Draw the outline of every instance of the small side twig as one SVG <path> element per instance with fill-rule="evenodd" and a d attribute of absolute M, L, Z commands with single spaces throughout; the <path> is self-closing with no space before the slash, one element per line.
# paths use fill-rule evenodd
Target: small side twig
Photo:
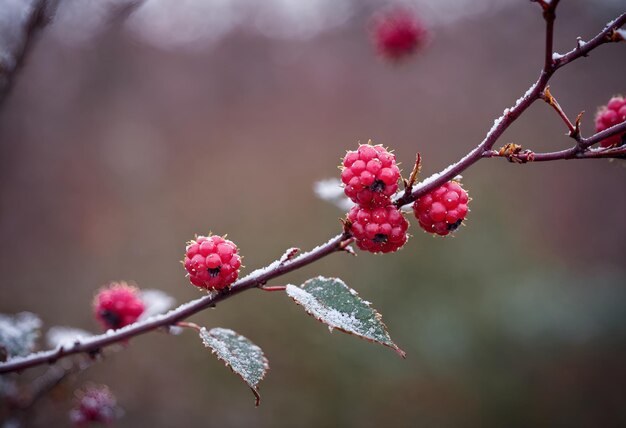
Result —
<path fill-rule="evenodd" d="M 178 327 L 192 329 L 199 332 L 201 329 L 202 328 L 198 325 L 192 322 L 187 322 L 179 321 L 174 325 Z"/>
<path fill-rule="evenodd" d="M 579 124 L 578 120 L 576 127 L 569 119 L 558 102 L 550 92 L 550 86 L 546 86 L 546 87 L 542 94 L 541 93 L 541 98 L 554 109 L 566 125 L 569 131 L 569 136 L 577 140 L 580 135 Z"/>
<path fill-rule="evenodd" d="M 410 194 L 416 182 L 418 176 L 421 170 L 421 154 L 418 152 L 416 155 L 416 160 L 412 171 L 410 175 L 408 181 L 407 179 L 403 179 L 404 188 L 404 192 L 405 196 Z"/>
<path fill-rule="evenodd" d="M 282 285 L 278 285 L 280 286 L 267 286 L 259 287 L 259 289 L 264 291 L 271 292 L 278 291 L 282 291 L 286 290 L 286 286 Z"/>
<path fill-rule="evenodd" d="M 540 162 L 562 160 L 585 159 L 601 159 L 614 158 L 623 159 L 626 155 L 626 145 L 622 145 L 617 147 L 590 149 L 589 147 L 600 142 L 609 137 L 626 132 L 626 122 L 623 122 L 587 138 L 580 137 L 579 142 L 574 146 L 564 150 L 542 153 L 536 153 L 529 151 L 522 151 L 521 146 L 513 145 L 520 150 L 504 150 L 507 146 L 503 147 L 500 151 L 492 150 L 485 151 L 482 156 L 484 158 L 503 157 L 513 163 Z"/>

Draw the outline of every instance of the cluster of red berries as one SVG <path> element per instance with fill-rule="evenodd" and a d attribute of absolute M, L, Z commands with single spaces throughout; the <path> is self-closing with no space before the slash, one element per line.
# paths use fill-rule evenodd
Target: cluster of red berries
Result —
<path fill-rule="evenodd" d="M 241 258 L 238 253 L 238 248 L 233 242 L 222 237 L 214 235 L 207 236 L 199 236 L 194 240 L 190 241 L 187 246 L 183 264 L 188 273 L 190 281 L 194 286 L 209 290 L 220 290 L 226 288 L 238 278 L 239 269 L 241 265 Z"/>
<path fill-rule="evenodd" d="M 379 54 L 388 59 L 394 61 L 398 61 L 408 57 L 415 52 L 425 44 L 428 38 L 428 33 L 422 22 L 409 9 L 394 9 L 389 11 L 376 13 L 373 18 L 372 38 Z"/>
<path fill-rule="evenodd" d="M 121 410 L 118 408 L 116 399 L 107 386 L 95 386 L 95 385 L 76 392 L 76 406 L 70 411 L 69 416 L 72 423 L 77 426 L 84 426 L 91 423 L 103 423 L 107 424 L 112 422 L 120 416 Z"/>
<path fill-rule="evenodd" d="M 359 249 L 375 253 L 385 253 L 397 251 L 406 243 L 408 224 L 401 211 L 392 201 L 392 196 L 397 192 L 400 172 L 394 155 L 381 145 L 374 145 L 370 143 L 359 146 L 356 151 L 348 151 L 343 160 L 343 169 L 341 175 L 345 194 L 357 205 L 351 209 L 347 216 L 347 223 Z M 415 201 L 413 209 L 421 227 L 427 232 L 444 236 L 455 230 L 461 225 L 467 214 L 468 195 L 458 182 L 450 181 Z"/>
<path fill-rule="evenodd" d="M 626 121 L 626 99 L 621 96 L 615 96 L 609 100 L 606 106 L 601 107 L 596 114 L 595 120 L 596 132 L 599 132 L 618 124 Z M 600 142 L 600 145 L 605 148 L 621 145 L 626 143 L 626 132 L 607 138 Z"/>
<path fill-rule="evenodd" d="M 139 291 L 136 287 L 128 285 L 126 282 L 114 282 L 100 289 L 94 299 L 93 304 L 94 313 L 97 319 L 105 329 L 118 329 L 133 323 L 137 321 L 146 308 Z"/>
<path fill-rule="evenodd" d="M 343 170 L 341 174 L 345 194 L 358 205 L 352 208 L 348 215 L 348 224 L 359 248 L 375 253 L 382 252 L 386 253 L 395 251 L 402 247 L 407 240 L 408 223 L 400 211 L 391 201 L 391 197 L 397 192 L 400 175 L 400 171 L 396 163 L 395 156 L 381 145 L 361 144 L 356 151 L 348 151 L 343 160 Z"/>

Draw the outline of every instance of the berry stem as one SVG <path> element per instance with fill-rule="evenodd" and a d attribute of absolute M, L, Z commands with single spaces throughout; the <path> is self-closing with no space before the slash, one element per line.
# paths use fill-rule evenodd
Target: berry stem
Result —
<path fill-rule="evenodd" d="M 283 285 L 278 285 L 280 286 L 267 286 L 259 287 L 260 290 L 271 292 L 278 291 L 282 291 L 286 290 L 287 287 Z"/>
<path fill-rule="evenodd" d="M 201 329 L 202 328 L 198 325 L 194 323 L 190 322 L 186 322 L 180 321 L 182 322 L 177 322 L 175 325 L 179 327 L 192 329 L 199 332 Z"/>

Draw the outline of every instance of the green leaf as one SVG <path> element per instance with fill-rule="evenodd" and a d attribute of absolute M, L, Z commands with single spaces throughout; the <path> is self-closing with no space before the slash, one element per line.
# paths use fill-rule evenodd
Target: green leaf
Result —
<path fill-rule="evenodd" d="M 238 334 L 232 330 L 223 328 L 214 328 L 208 331 L 203 326 L 199 333 L 202 340 L 205 346 L 211 348 L 213 353 L 245 381 L 252 390 L 256 399 L 256 407 L 260 402 L 260 396 L 258 390 L 258 385 L 265 375 L 269 367 L 268 362 L 260 348 L 248 339 Z"/>
<path fill-rule="evenodd" d="M 370 303 L 361 299 L 356 291 L 350 288 L 341 280 L 337 278 L 326 278 L 321 276 L 307 281 L 300 287 L 293 285 L 287 285 L 286 292 L 295 302 L 302 306 L 311 315 L 328 326 L 331 332 L 336 329 L 388 347 L 396 351 L 401 357 L 405 358 L 406 354 L 392 341 L 379 313 L 375 309 L 371 308 Z"/>

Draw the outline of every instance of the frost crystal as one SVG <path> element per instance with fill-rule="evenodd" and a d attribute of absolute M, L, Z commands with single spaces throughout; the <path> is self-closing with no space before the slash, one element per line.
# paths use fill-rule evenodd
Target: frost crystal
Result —
<path fill-rule="evenodd" d="M 164 313 L 174 306 L 175 302 L 175 299 L 163 291 L 154 289 L 141 290 L 141 300 L 143 301 L 145 308 L 143 313 L 139 318 L 140 321 L 155 315 Z"/>
<path fill-rule="evenodd" d="M 319 198 L 333 204 L 342 210 L 348 210 L 355 204 L 346 197 L 340 180 L 335 178 L 330 178 L 318 181 L 314 185 L 314 191 Z"/>
<path fill-rule="evenodd" d="M 84 330 L 72 327 L 56 326 L 49 329 L 46 335 L 46 342 L 48 347 L 54 349 L 61 347 L 70 347 L 77 341 L 92 336 L 92 334 Z"/>
<path fill-rule="evenodd" d="M 285 251 L 285 252 L 281 257 L 279 260 L 279 263 L 283 264 L 291 259 L 296 256 L 296 255 L 300 250 L 300 249 L 296 247 L 292 247 Z"/>
<path fill-rule="evenodd" d="M 34 314 L 27 312 L 23 312 L 13 316 L 0 314 L 0 361 L 13 357 L 26 355 L 32 352 L 35 346 L 36 341 L 40 334 L 39 330 L 42 324 L 41 320 Z"/>

